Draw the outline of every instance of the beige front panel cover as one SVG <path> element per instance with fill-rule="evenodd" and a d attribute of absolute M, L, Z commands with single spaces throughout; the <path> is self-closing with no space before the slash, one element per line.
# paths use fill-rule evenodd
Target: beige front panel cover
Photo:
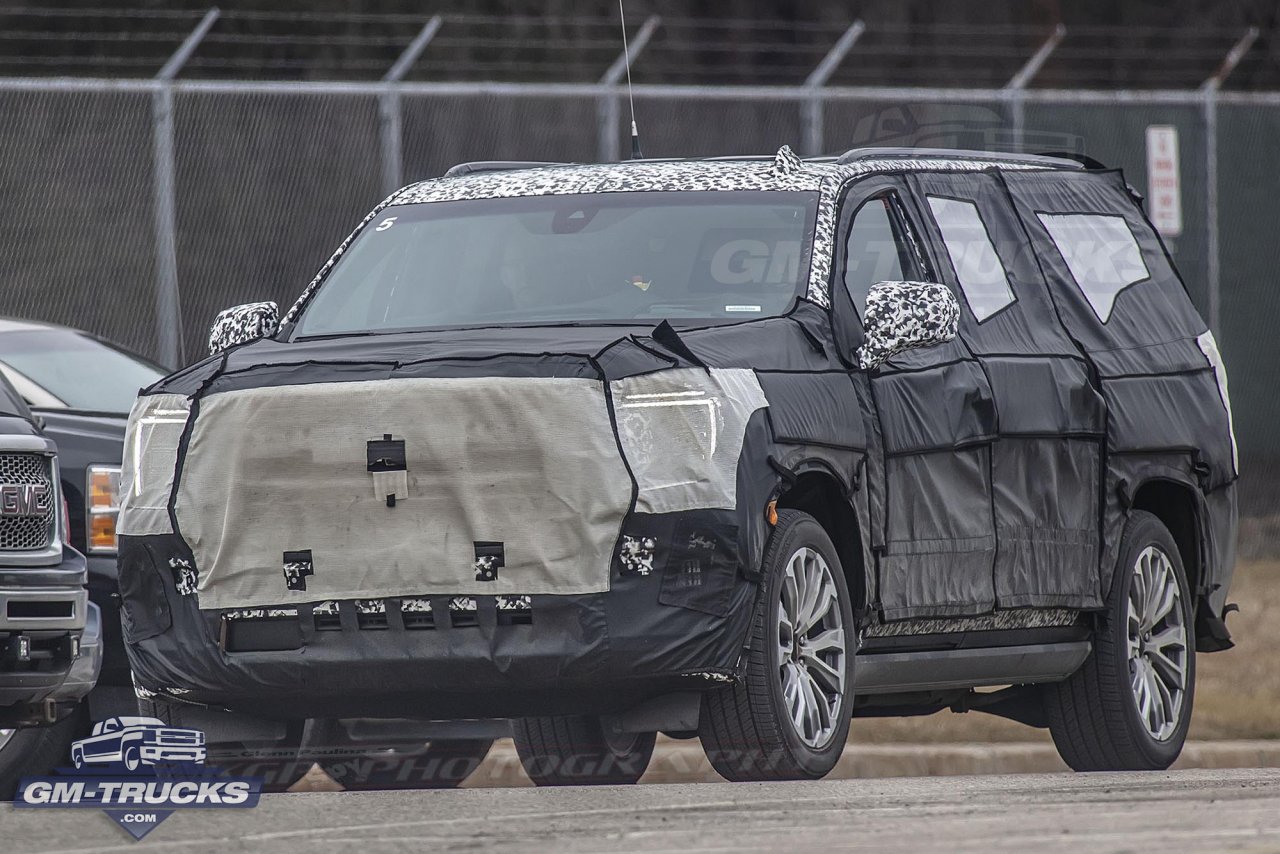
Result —
<path fill-rule="evenodd" d="M 201 400 L 181 476 L 175 509 L 180 532 L 193 549 L 199 574 L 198 596 L 201 608 L 237 608 L 338 598 L 472 594 L 590 593 L 608 590 L 612 551 L 631 498 L 631 482 L 613 436 L 601 382 L 570 378 L 415 378 L 261 388 L 219 393 Z M 408 496 L 389 508 L 367 472 L 366 443 L 387 433 L 406 441 Z M 474 541 L 502 541 L 506 563 L 492 582 L 476 581 Z M 303 591 L 287 590 L 283 574 L 283 552 L 311 549 L 315 568 Z"/>

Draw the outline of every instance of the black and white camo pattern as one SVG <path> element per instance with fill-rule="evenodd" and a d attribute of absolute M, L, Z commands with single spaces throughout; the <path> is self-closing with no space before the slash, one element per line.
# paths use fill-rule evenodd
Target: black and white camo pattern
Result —
<path fill-rule="evenodd" d="M 934 618 L 899 621 L 871 626 L 863 633 L 867 637 L 886 637 L 978 631 L 1039 628 L 1074 625 L 1080 612 L 1070 609 L 1019 608 L 1000 611 L 988 615 L 954 618 Z"/>
<path fill-rule="evenodd" d="M 245 304 L 224 310 L 217 315 L 211 327 L 208 343 L 210 355 L 215 355 L 237 344 L 274 335 L 279 327 L 279 309 L 276 303 L 271 301 L 264 301 Z"/>
<path fill-rule="evenodd" d="M 226 620 L 246 620 L 279 618 L 298 617 L 298 608 L 258 608 L 256 609 L 239 609 L 222 612 L 222 618 Z"/>
<path fill-rule="evenodd" d="M 492 582 L 497 581 L 498 575 L 498 557 L 491 555 L 481 555 L 476 557 L 474 562 L 475 580 L 481 582 Z"/>
<path fill-rule="evenodd" d="M 306 591 L 306 578 L 313 574 L 313 568 L 311 562 L 287 562 L 283 566 L 283 574 L 287 589 L 297 591 Z"/>
<path fill-rule="evenodd" d="M 859 364 L 864 370 L 878 366 L 895 354 L 917 347 L 943 343 L 954 339 L 958 331 L 959 305 L 949 288 L 942 284 L 906 282 L 883 282 L 874 286 L 867 295 L 864 315 L 865 341 L 859 352 Z"/>
<path fill-rule="evenodd" d="M 787 145 L 783 145 L 776 154 L 773 163 L 773 172 L 778 175 L 791 175 L 804 168 L 804 164 L 800 157 Z"/>
<path fill-rule="evenodd" d="M 819 192 L 818 209 L 806 298 L 825 308 L 830 308 L 829 284 L 837 218 L 837 204 L 845 184 L 868 175 L 928 171 L 980 171 L 996 167 L 1006 170 L 1034 170 L 1046 168 L 1035 164 L 976 158 L 950 159 L 945 158 L 861 160 L 845 164 L 802 161 L 785 145 L 771 161 L 631 161 L 605 164 L 554 166 L 443 177 L 410 185 L 392 194 L 371 211 L 322 267 L 283 318 L 282 324 L 292 323 L 357 235 L 389 206 L 475 199 L 614 192 L 772 190 Z"/>
<path fill-rule="evenodd" d="M 632 575 L 645 576 L 650 575 L 653 571 L 654 552 L 656 548 L 656 542 L 653 538 L 624 535 L 622 545 L 619 554 L 622 575 Z"/>
<path fill-rule="evenodd" d="M 472 597 L 466 597 L 456 596 L 449 599 L 448 608 L 450 612 L 476 612 L 478 609 L 476 598 Z"/>
<path fill-rule="evenodd" d="M 195 595 L 198 583 L 198 575 L 191 562 L 185 559 L 175 557 L 169 560 L 169 565 L 174 576 L 176 591 L 182 596 Z"/>
<path fill-rule="evenodd" d="M 298 607 L 270 607 L 268 608 L 239 609 L 224 611 L 220 616 L 225 620 L 256 620 L 289 617 L 298 617 Z M 532 601 L 530 595 L 499 595 L 494 597 L 497 611 L 527 612 L 532 610 Z M 387 613 L 386 599 L 357 599 L 352 601 L 357 613 L 383 615 Z M 431 613 L 431 601 L 427 598 L 407 598 L 400 600 L 401 613 Z M 474 597 L 451 597 L 448 606 L 450 612 L 461 612 L 476 613 L 478 600 Z M 311 608 L 313 615 L 328 616 L 338 616 L 340 612 L 339 601 L 329 600 L 315 604 Z"/>
<path fill-rule="evenodd" d="M 709 681 L 721 683 L 732 683 L 737 681 L 734 676 L 724 673 L 712 671 L 702 671 L 680 674 L 685 678 L 697 678 Z"/>

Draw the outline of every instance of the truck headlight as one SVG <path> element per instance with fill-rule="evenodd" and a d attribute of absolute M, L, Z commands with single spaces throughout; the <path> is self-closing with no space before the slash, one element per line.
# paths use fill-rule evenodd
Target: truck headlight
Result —
<path fill-rule="evenodd" d="M 115 553 L 117 548 L 116 529 L 120 505 L 121 468 L 117 466 L 91 465 L 87 467 L 86 488 L 86 536 L 87 550 L 91 553 Z"/>
<path fill-rule="evenodd" d="M 611 382 L 611 387 L 620 440 L 625 455 L 638 484 L 637 509 L 643 512 L 658 513 L 704 508 L 731 508 L 735 507 L 737 465 L 748 418 L 767 403 L 754 372 L 748 369 L 673 369 Z"/>
<path fill-rule="evenodd" d="M 118 533 L 125 535 L 172 534 L 168 505 L 174 481 L 179 445 L 190 411 L 190 404 L 186 396 L 174 394 L 160 394 L 141 397 L 136 401 L 128 423 L 119 489 L 120 494 Z"/>

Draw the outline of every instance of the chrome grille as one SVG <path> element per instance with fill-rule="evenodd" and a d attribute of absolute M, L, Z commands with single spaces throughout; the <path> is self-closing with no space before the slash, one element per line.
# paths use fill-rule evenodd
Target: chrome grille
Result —
<path fill-rule="evenodd" d="M 49 458 L 43 455 L 26 453 L 0 454 L 0 485 L 43 485 L 50 489 L 50 499 L 47 511 L 37 515 L 0 515 L 0 551 L 30 551 L 48 547 L 52 543 L 59 499 L 58 494 L 51 481 Z"/>

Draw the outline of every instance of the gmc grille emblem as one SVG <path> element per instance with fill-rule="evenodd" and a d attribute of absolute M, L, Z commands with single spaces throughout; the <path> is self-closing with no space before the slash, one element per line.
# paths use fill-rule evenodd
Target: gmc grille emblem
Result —
<path fill-rule="evenodd" d="M 43 516 L 49 512 L 52 500 L 52 494 L 49 486 L 42 484 L 0 484 L 0 516 Z"/>

